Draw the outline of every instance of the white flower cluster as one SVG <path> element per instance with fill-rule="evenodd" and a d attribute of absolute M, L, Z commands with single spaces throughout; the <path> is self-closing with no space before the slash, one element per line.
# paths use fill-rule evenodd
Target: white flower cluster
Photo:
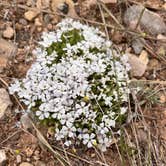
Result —
<path fill-rule="evenodd" d="M 104 38 L 102 33 L 97 29 L 80 23 L 71 19 L 66 19 L 57 25 L 58 28 L 56 32 L 44 33 L 42 37 L 43 40 L 40 43 L 41 47 L 36 49 L 33 53 L 37 56 L 36 62 L 32 65 L 25 78 L 20 81 L 16 80 L 9 88 L 11 94 L 16 92 L 22 102 L 24 102 L 27 106 L 28 111 L 34 111 L 37 117 L 42 121 L 44 120 L 53 122 L 55 127 L 55 136 L 57 140 L 64 140 L 67 146 L 71 145 L 74 141 L 81 142 L 89 147 L 96 146 L 105 151 L 112 141 L 112 135 L 111 131 L 115 129 L 116 124 L 121 122 L 127 109 L 124 105 L 127 100 L 128 89 L 126 83 L 128 77 L 127 73 L 130 69 L 125 55 L 122 56 L 116 53 L 116 51 L 111 49 L 112 43 Z"/>

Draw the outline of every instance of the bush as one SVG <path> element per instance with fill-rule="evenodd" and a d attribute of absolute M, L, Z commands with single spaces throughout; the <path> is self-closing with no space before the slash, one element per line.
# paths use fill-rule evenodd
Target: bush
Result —
<path fill-rule="evenodd" d="M 39 47 L 33 52 L 36 56 L 36 62 L 31 67 L 27 73 L 27 77 L 21 80 L 16 80 L 9 88 L 11 94 L 16 92 L 20 99 L 27 107 L 27 111 L 33 111 L 40 121 L 50 122 L 55 128 L 55 136 L 56 140 L 64 140 L 65 145 L 68 146 L 72 144 L 81 142 L 89 148 L 94 146 L 98 147 L 104 151 L 110 144 L 112 140 L 112 129 L 114 132 L 116 127 L 121 125 L 121 123 L 125 117 L 125 113 L 127 109 L 124 104 L 127 102 L 128 90 L 126 80 L 128 79 L 129 63 L 128 65 L 126 55 L 119 55 L 116 51 L 112 49 L 112 43 L 104 38 L 104 34 L 97 29 L 80 23 L 71 19 L 64 19 L 59 25 L 58 23 L 56 32 L 43 33 L 42 40 Z"/>

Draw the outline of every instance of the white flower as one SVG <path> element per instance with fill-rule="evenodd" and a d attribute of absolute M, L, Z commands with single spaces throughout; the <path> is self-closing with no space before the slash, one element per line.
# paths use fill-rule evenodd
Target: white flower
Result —
<path fill-rule="evenodd" d="M 56 32 L 44 32 L 42 36 L 42 41 L 39 42 L 40 47 L 35 49 L 33 52 L 36 56 L 36 60 L 27 73 L 26 77 L 21 80 L 16 80 L 9 88 L 10 93 L 12 94 L 16 93 L 19 97 L 20 101 L 24 103 L 29 111 L 36 110 L 35 113 L 39 120 L 50 119 L 55 123 L 55 136 L 56 140 L 63 140 L 68 147 L 78 139 L 89 147 L 97 145 L 104 150 L 110 145 L 111 136 L 110 138 L 109 134 L 113 127 L 115 131 L 116 120 L 118 116 L 124 116 L 123 114 L 127 112 L 127 108 L 122 106 L 127 100 L 129 90 L 127 87 L 128 74 L 127 73 L 130 69 L 126 55 L 121 55 L 111 48 L 112 42 L 105 39 L 105 35 L 96 28 L 81 24 L 81 23 L 72 19 L 65 19 L 57 25 Z"/>
<path fill-rule="evenodd" d="M 84 134 L 83 137 L 83 144 L 87 144 L 88 149 L 89 148 L 92 147 L 95 142 L 95 134 L 93 133 L 91 134 Z"/>

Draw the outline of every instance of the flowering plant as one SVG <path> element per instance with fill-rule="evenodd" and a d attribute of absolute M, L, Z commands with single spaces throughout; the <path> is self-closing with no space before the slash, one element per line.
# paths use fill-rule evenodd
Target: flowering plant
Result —
<path fill-rule="evenodd" d="M 27 77 L 21 80 L 17 80 L 9 88 L 11 94 L 16 92 L 22 102 L 27 106 L 27 111 L 34 111 L 39 120 L 43 121 L 47 120 L 53 122 L 55 129 L 55 136 L 56 140 L 64 140 L 66 146 L 71 145 L 74 141 L 81 142 L 89 148 L 95 146 L 99 147 L 100 149 L 105 150 L 110 144 L 112 140 L 112 130 L 114 130 L 116 126 L 120 124 L 125 115 L 127 109 L 124 105 L 127 100 L 128 89 L 126 83 L 128 77 L 127 73 L 130 68 L 125 55 L 121 56 L 116 51 L 112 49 L 112 43 L 104 38 L 104 34 L 97 29 L 80 23 L 71 19 L 64 19 L 59 25 L 58 23 L 56 32 L 43 33 L 42 40 L 39 44 L 42 45 L 33 52 L 37 58 L 35 63 L 31 67 L 27 73 Z"/>

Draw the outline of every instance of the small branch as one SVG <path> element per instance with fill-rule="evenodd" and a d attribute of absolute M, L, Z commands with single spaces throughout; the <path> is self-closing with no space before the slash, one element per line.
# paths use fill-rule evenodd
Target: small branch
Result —
<path fill-rule="evenodd" d="M 139 83 L 152 84 L 157 84 L 166 85 L 166 81 L 161 81 L 155 80 L 157 81 L 151 80 L 130 80 L 129 83 Z"/>
<path fill-rule="evenodd" d="M 139 18 L 135 27 L 135 29 L 136 31 L 139 25 L 143 15 L 146 8 L 144 7 L 141 12 Z"/>

